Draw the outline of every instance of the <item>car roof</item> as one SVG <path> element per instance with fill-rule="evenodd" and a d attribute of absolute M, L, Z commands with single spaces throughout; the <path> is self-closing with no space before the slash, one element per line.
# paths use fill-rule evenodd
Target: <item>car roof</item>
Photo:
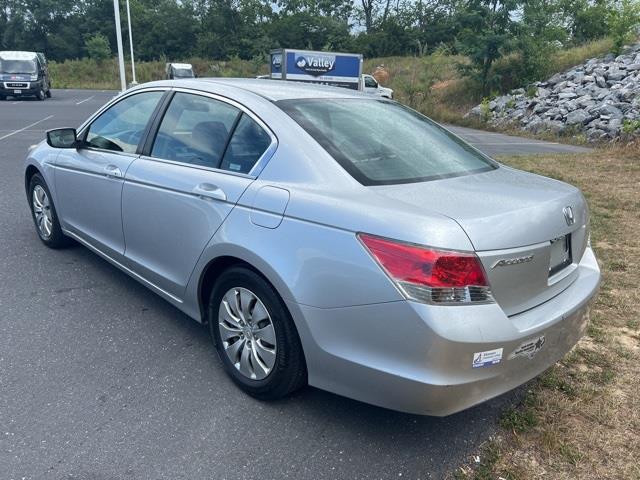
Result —
<path fill-rule="evenodd" d="M 168 86 L 188 88 L 217 93 L 217 87 L 222 86 L 235 88 L 258 95 L 272 101 L 295 99 L 334 98 L 338 99 L 359 98 L 370 98 L 360 92 L 344 88 L 301 82 L 265 79 L 231 78 L 200 78 L 196 79 L 187 79 L 153 82 L 144 86 Z"/>
<path fill-rule="evenodd" d="M 35 52 L 19 51 L 0 51 L 0 59 L 9 60 L 32 60 L 38 57 Z"/>

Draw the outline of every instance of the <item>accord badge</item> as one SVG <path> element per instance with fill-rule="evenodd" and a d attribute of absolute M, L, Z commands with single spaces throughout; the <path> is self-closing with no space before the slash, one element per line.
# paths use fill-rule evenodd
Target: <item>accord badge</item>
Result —
<path fill-rule="evenodd" d="M 502 259 L 493 264 L 491 268 L 493 269 L 497 267 L 507 266 L 521 264 L 531 262 L 534 257 L 533 253 L 525 256 L 517 257 L 506 259 Z"/>

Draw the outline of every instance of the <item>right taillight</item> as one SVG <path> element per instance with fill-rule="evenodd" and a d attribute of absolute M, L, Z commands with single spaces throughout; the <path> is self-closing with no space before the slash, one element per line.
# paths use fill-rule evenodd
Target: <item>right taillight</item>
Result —
<path fill-rule="evenodd" d="M 445 304 L 486 303 L 494 300 L 483 268 L 477 256 L 472 253 L 437 250 L 362 233 L 357 236 L 377 262 L 394 282 L 406 298 L 424 303 Z"/>

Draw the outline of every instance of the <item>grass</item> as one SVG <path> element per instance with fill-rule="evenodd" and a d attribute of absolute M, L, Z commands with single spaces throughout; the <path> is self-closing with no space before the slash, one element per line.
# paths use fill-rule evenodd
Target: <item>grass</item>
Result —
<path fill-rule="evenodd" d="M 561 72 L 569 69 L 583 62 L 587 59 L 602 56 L 611 51 L 613 47 L 613 42 L 611 38 L 603 38 L 603 39 L 591 41 L 572 48 L 559 51 L 552 56 L 550 60 L 551 64 L 551 70 L 557 72 Z"/>
<path fill-rule="evenodd" d="M 529 385 L 527 394 L 520 404 L 506 411 L 500 421 L 500 433 L 481 448 L 477 454 L 482 462 L 471 461 L 457 470 L 452 477 L 461 479 L 516 478 L 520 480 L 541 479 L 640 479 L 640 394 L 640 379 L 638 365 L 640 357 L 640 231 L 640 150 L 636 145 L 602 150 L 586 155 L 556 155 L 504 158 L 504 162 L 516 167 L 568 181 L 580 187 L 588 198 L 592 214 L 592 242 L 603 273 L 601 292 L 591 311 L 591 324 L 587 334 L 564 359 Z"/>
<path fill-rule="evenodd" d="M 69 60 L 60 63 L 51 61 L 49 67 L 54 88 L 118 89 L 120 89 L 119 70 L 116 58 L 98 63 L 91 59 Z M 183 59 L 183 61 L 192 64 L 197 75 L 203 77 L 254 77 L 258 75 L 268 73 L 268 64 L 260 60 L 248 61 L 237 59 L 226 61 L 215 61 L 198 58 Z M 159 60 L 146 62 L 136 62 L 136 80 L 140 83 L 163 79 L 165 78 L 165 61 Z M 127 83 L 132 80 L 130 62 L 125 62 Z"/>

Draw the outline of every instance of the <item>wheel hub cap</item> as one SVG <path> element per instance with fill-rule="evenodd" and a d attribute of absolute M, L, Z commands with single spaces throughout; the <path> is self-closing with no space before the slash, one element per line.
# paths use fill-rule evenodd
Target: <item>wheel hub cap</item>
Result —
<path fill-rule="evenodd" d="M 39 232 L 43 237 L 48 239 L 52 235 L 53 219 L 50 202 L 47 193 L 41 185 L 36 185 L 33 190 L 32 201 L 34 215 Z"/>
<path fill-rule="evenodd" d="M 248 289 L 240 287 L 229 289 L 223 297 L 219 307 L 218 326 L 225 353 L 237 370 L 244 376 L 253 380 L 261 380 L 267 377 L 275 365 L 277 345 L 274 327 L 269 313 L 264 305 L 256 295 Z"/>

